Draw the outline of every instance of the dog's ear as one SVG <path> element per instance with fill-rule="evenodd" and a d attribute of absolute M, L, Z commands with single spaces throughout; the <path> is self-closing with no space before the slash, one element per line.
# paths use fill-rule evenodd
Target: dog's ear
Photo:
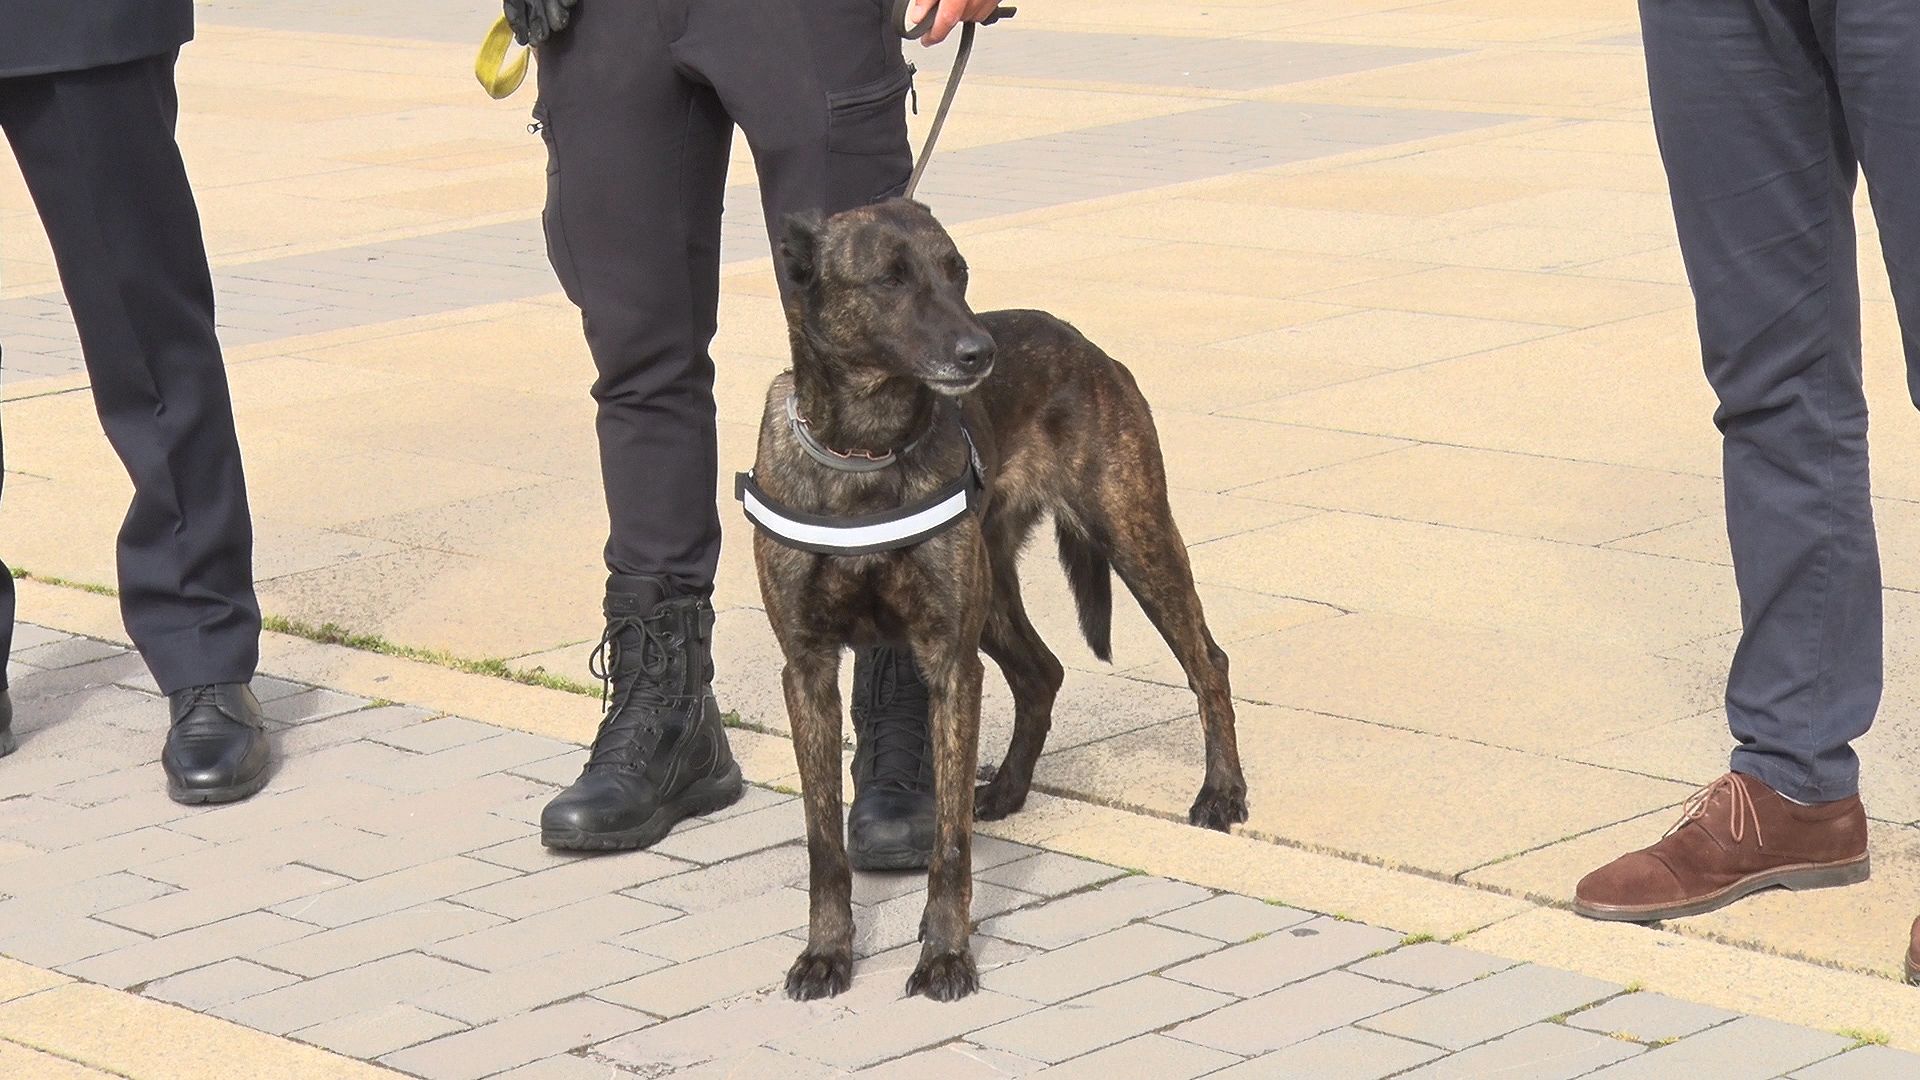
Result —
<path fill-rule="evenodd" d="M 824 227 L 823 216 L 816 211 L 803 211 L 788 216 L 785 220 L 781 248 L 781 258 L 787 277 L 792 285 L 799 287 L 810 285 L 816 276 L 819 240 Z"/>

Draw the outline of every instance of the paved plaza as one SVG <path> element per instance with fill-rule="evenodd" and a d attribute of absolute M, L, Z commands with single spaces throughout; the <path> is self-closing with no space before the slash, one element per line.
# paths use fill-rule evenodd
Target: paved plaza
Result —
<path fill-rule="evenodd" d="M 971 262 L 975 305 L 1053 309 L 1129 366 L 1154 404 L 1179 519 L 1215 635 L 1230 655 L 1253 818 L 1231 838 L 1180 826 L 1201 772 L 1193 696 L 1138 609 L 1117 604 L 1113 665 L 1085 653 L 1061 575 L 1041 549 L 1026 573 L 1028 606 L 1069 671 L 1032 804 L 982 840 L 978 902 L 988 994 L 951 1009 L 897 1000 L 921 880 L 861 879 L 866 959 L 849 997 L 809 1008 L 770 999 L 799 925 L 796 784 L 767 626 L 729 486 L 715 491 L 730 531 L 717 590 L 719 687 L 754 792 L 738 812 L 679 831 L 655 853 L 574 862 L 543 854 L 528 823 L 594 732 L 598 699 L 571 691 L 599 634 L 604 516 L 580 323 L 548 269 L 538 218 L 546 181 L 530 91 L 493 103 L 472 81 L 472 50 L 496 10 L 476 0 L 208 0 L 180 65 L 183 148 L 200 197 L 257 525 L 261 600 L 279 628 L 264 647 L 287 765 L 256 804 L 205 812 L 166 803 L 155 764 L 163 723 L 125 646 L 108 587 L 128 483 L 100 433 L 48 249 L 16 172 L 0 163 L 0 404 L 7 437 L 0 545 L 21 581 L 20 751 L 0 768 L 0 1076 L 216 1076 L 164 1052 L 199 1032 L 263 1063 L 251 1076 L 646 1076 L 1027 1075 L 1900 1077 L 1920 1045 L 1920 992 L 1898 983 L 1901 947 L 1920 904 L 1920 446 L 1872 219 L 1861 199 L 1867 366 L 1889 631 L 1886 704 L 1862 751 L 1875 875 L 1850 890 L 1772 895 L 1654 929 L 1586 923 L 1565 910 L 1581 872 L 1655 838 L 1727 761 L 1720 692 L 1739 617 L 1719 505 L 1719 446 L 1652 132 L 1632 0 L 1037 0 L 987 32 L 922 192 Z M 786 362 L 749 152 L 734 147 L 717 357 L 723 475 L 748 464 L 764 387 Z M 915 48 L 922 132 L 952 49 Z M 982 755 L 1005 746 L 1011 701 L 990 670 Z"/>

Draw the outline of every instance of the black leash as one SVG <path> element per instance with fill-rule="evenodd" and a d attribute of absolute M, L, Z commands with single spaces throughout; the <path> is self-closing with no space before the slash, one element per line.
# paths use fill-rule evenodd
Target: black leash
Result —
<path fill-rule="evenodd" d="M 928 164 L 953 102 L 972 51 L 977 25 L 990 25 L 1000 20 L 1013 17 L 1017 12 L 1017 7 L 1005 6 L 998 8 L 986 19 L 977 24 L 972 22 L 962 23 L 961 40 L 940 101 L 927 136 L 903 193 L 905 198 L 912 198 Z M 908 26 L 906 20 L 909 9 L 916 0 L 895 0 L 893 20 L 902 37 L 908 40 L 917 40 L 928 32 L 937 13 L 938 5 L 934 5 L 918 25 Z"/>

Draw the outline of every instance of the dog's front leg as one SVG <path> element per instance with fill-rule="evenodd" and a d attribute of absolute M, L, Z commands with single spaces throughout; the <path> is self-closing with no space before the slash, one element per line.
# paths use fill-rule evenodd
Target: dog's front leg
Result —
<path fill-rule="evenodd" d="M 946 636 L 939 641 L 916 642 L 916 651 L 931 691 L 930 725 L 935 755 L 936 834 L 929 875 L 928 898 L 922 922 L 922 955 L 906 986 L 908 995 L 922 993 L 938 1001 L 955 1001 L 978 988 L 978 974 L 970 952 L 971 850 L 980 702 L 983 668 L 977 652 L 977 621 L 975 633 Z"/>
<path fill-rule="evenodd" d="M 810 916 L 808 945 L 787 973 L 786 993 L 798 1001 L 837 995 L 850 986 L 853 930 L 850 898 L 851 878 L 844 837 L 841 797 L 842 730 L 838 682 L 839 650 L 835 647 L 790 655 L 783 672 L 783 684 L 802 785 L 810 869 Z"/>

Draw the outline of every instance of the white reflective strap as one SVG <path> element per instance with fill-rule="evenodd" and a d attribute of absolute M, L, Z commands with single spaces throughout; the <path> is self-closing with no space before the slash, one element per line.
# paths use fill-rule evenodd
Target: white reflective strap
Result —
<path fill-rule="evenodd" d="M 815 547 L 851 550 L 868 549 L 917 537 L 959 517 L 968 511 L 968 492 L 963 489 L 929 508 L 896 520 L 869 525 L 837 526 L 813 524 L 792 520 L 761 502 L 751 489 L 743 489 L 740 494 L 745 512 L 758 526 L 783 539 Z"/>

